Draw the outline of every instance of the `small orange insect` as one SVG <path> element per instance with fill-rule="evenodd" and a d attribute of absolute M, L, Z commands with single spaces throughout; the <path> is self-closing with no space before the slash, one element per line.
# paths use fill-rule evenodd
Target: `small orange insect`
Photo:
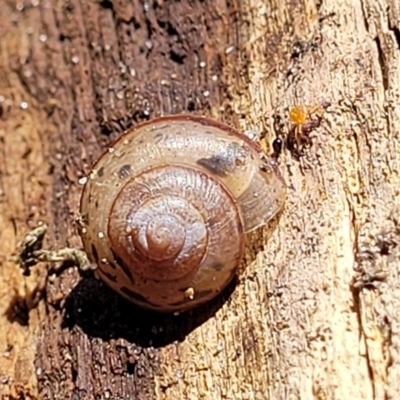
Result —
<path fill-rule="evenodd" d="M 321 103 L 310 107 L 298 105 L 292 108 L 289 113 L 289 118 L 293 126 L 290 130 L 287 139 L 287 146 L 289 150 L 300 154 L 303 147 L 311 144 L 311 139 L 309 135 L 313 130 L 320 126 L 325 109 L 331 105 L 328 101 L 323 100 Z"/>

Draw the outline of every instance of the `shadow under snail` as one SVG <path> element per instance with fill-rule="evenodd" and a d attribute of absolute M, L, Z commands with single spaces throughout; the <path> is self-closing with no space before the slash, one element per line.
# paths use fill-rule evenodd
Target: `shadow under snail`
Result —
<path fill-rule="evenodd" d="M 85 251 L 92 262 L 97 264 L 97 274 L 108 285 L 130 301 L 146 308 L 166 312 L 184 311 L 214 298 L 233 278 L 243 257 L 245 240 L 244 234 L 262 226 L 282 209 L 286 194 L 286 186 L 274 162 L 268 160 L 259 145 L 225 124 L 202 117 L 187 115 L 175 115 L 150 120 L 127 131 L 112 144 L 95 164 L 89 175 L 82 194 L 80 210 L 82 218 L 81 235 Z"/>

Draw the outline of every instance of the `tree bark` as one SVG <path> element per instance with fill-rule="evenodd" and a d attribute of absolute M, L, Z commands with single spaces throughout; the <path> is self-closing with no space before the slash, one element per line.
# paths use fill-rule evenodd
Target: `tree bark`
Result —
<path fill-rule="evenodd" d="M 5 399 L 400 399 L 400 279 L 399 170 L 400 94 L 400 6 L 396 0 L 329 0 L 323 1 L 237 0 L 157 0 L 146 2 L 135 0 L 5 0 L 0 5 L 0 299 L 0 396 Z M 47 278 L 47 264 L 38 264 L 28 278 L 9 259 L 26 233 L 42 221 L 50 226 L 45 248 L 81 247 L 74 222 L 82 186 L 78 183 L 108 144 L 130 126 L 155 116 L 182 112 L 207 115 L 226 122 L 241 130 L 251 129 L 265 134 L 264 144 L 268 152 L 273 139 L 290 129 L 289 110 L 296 105 L 314 105 L 326 100 L 331 102 L 320 127 L 311 132 L 312 144 L 299 159 L 285 149 L 279 162 L 288 187 L 288 199 L 275 228 L 250 235 L 244 264 L 237 280 L 219 298 L 193 311 L 176 316 L 154 314 L 135 308 L 89 274 L 82 278 L 75 268 Z"/>

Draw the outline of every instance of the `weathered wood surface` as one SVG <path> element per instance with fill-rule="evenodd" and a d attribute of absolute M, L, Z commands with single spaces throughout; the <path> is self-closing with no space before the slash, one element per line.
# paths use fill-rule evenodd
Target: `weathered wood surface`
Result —
<path fill-rule="evenodd" d="M 0 396 L 5 399 L 400 399 L 400 297 L 399 230 L 400 34 L 400 6 L 396 0 L 261 1 L 257 0 L 212 1 L 66 0 L 6 0 L 0 6 Z M 46 247 L 81 246 L 73 223 L 81 188 L 78 182 L 108 143 L 128 127 L 146 118 L 163 114 L 183 112 L 211 115 L 242 129 L 265 131 L 268 143 L 275 137 L 273 116 L 279 114 L 287 122 L 288 110 L 295 104 L 316 104 L 323 98 L 333 103 L 321 127 L 314 132 L 313 145 L 299 161 L 284 151 L 281 168 L 289 187 L 286 208 L 269 240 L 262 233 L 252 235 L 246 257 L 246 267 L 235 287 L 231 286 L 220 299 L 193 312 L 176 317 L 149 315 L 126 303 L 90 276 L 81 279 L 75 269 L 46 281 L 46 265 L 37 265 L 32 276 L 24 279 L 15 264 L 7 261 L 19 240 L 41 220 L 51 226 Z"/>

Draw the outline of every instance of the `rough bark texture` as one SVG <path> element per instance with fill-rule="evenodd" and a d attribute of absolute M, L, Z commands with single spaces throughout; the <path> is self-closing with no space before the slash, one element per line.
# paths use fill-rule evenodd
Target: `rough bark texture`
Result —
<path fill-rule="evenodd" d="M 6 399 L 400 399 L 400 268 L 399 183 L 400 81 L 400 7 L 397 0 L 285 0 L 157 0 L 146 2 L 138 0 L 7 0 L 0 3 L 0 396 Z M 275 230 L 250 236 L 244 271 L 220 298 L 197 310 L 176 317 L 148 314 L 125 302 L 90 275 L 81 279 L 76 269 L 46 280 L 46 264 L 37 265 L 28 279 L 8 259 L 27 231 L 43 220 L 51 226 L 46 247 L 81 246 L 74 223 L 81 187 L 78 183 L 107 144 L 129 126 L 153 116 L 181 112 L 205 114 L 228 122 L 238 128 L 266 132 L 266 144 L 276 136 L 277 114 L 288 124 L 288 111 L 295 105 L 314 105 L 324 99 L 332 103 L 320 128 L 313 132 L 313 146 L 298 160 L 285 150 L 280 164 L 288 186 L 288 202 Z"/>

